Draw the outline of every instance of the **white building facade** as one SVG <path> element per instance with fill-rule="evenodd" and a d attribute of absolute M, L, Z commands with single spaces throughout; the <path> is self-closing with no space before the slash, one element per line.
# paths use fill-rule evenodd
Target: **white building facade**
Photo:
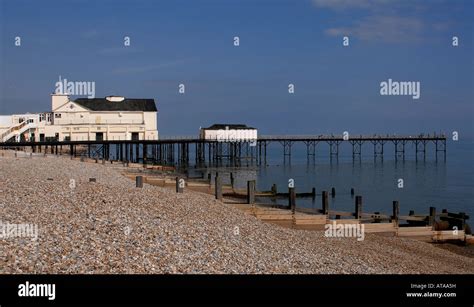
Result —
<path fill-rule="evenodd" d="M 52 112 L 35 114 L 25 114 L 5 116 L 0 116 L 0 142 L 19 141 L 43 141 L 52 140 L 65 141 L 70 140 L 74 141 L 101 140 L 158 140 L 157 119 L 157 109 L 153 99 L 130 99 L 119 96 L 110 96 L 103 98 L 81 98 L 74 100 L 70 100 L 68 94 L 52 94 Z"/>

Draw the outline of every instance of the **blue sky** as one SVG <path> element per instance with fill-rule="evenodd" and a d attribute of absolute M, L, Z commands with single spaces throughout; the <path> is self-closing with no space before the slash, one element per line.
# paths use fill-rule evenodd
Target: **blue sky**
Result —
<path fill-rule="evenodd" d="M 261 1 L 256 0 L 202 1 L 107 1 L 103 0 L 63 1 L 40 1 L 0 0 L 0 114 L 49 111 L 51 94 L 60 75 L 71 81 L 95 81 L 97 98 L 112 94 L 136 98 L 155 98 L 159 110 L 158 125 L 161 135 L 195 135 L 199 127 L 219 123 L 244 123 L 257 127 L 264 134 L 274 134 L 371 133 L 407 133 L 459 131 L 460 136 L 474 137 L 474 80 L 473 45 L 474 1 L 337 0 Z M 422 98 L 415 100 L 410 96 L 380 96 L 380 83 L 390 78 L 399 81 L 420 81 Z M 350 38 L 350 47 L 343 47 L 342 38 L 345 34 Z M 459 36 L 459 47 L 452 47 L 452 35 Z M 186 85 L 185 95 L 177 93 L 180 82 Z M 240 36 L 240 47 L 233 46 L 233 36 Z M 288 94 L 288 83 L 295 84 L 295 94 Z M 123 43 L 124 36 L 130 36 L 131 46 L 125 47 Z M 20 48 L 13 45 L 16 35 L 22 39 Z"/>

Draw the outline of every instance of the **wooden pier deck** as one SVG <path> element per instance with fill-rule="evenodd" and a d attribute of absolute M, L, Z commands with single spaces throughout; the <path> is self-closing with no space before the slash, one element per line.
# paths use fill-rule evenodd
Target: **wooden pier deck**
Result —
<path fill-rule="evenodd" d="M 315 160 L 316 154 L 316 147 L 327 143 L 329 159 L 338 158 L 341 144 L 346 143 L 352 145 L 352 159 L 361 159 L 365 143 L 372 148 L 373 158 L 383 158 L 387 153 L 387 144 L 392 144 L 392 150 L 395 160 L 400 159 L 404 160 L 406 156 L 406 147 L 410 144 L 414 147 L 415 159 L 425 159 L 431 143 L 437 160 L 438 153 L 442 153 L 442 158 L 446 160 L 446 145 L 447 139 L 444 134 L 390 135 L 375 135 L 263 135 L 254 140 L 239 141 L 219 140 L 206 140 L 195 137 L 179 137 L 161 138 L 157 140 L 68 140 L 28 141 L 0 143 L 0 148 L 22 150 L 29 149 L 33 152 L 46 152 L 54 154 L 66 154 L 106 160 L 116 160 L 147 164 L 174 165 L 186 167 L 192 164 L 201 166 L 220 165 L 238 166 L 247 163 L 265 166 L 270 143 L 282 145 L 284 161 L 291 162 L 292 150 L 293 146 L 298 143 L 305 145 L 307 160 Z"/>

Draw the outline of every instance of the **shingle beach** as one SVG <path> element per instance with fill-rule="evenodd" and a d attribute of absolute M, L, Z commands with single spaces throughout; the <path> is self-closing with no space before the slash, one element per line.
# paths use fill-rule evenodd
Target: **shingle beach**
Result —
<path fill-rule="evenodd" d="M 229 273 L 238 274 L 309 273 L 321 274 L 424 273 L 428 274 L 449 273 L 474 273 L 474 258 L 467 257 L 415 240 L 366 234 L 364 242 L 352 238 L 325 238 L 322 231 L 309 231 L 288 229 L 263 222 L 215 199 L 211 195 L 187 190 L 181 195 L 171 189 L 145 184 L 142 189 L 135 187 L 135 182 L 125 178 L 116 166 L 82 162 L 62 157 L 13 157 L 11 152 L 0 158 L 0 214 L 2 223 L 37 225 L 39 233 L 36 241 L 29 237 L 0 237 L 0 273 L 87 273 L 152 273 Z M 96 182 L 88 182 L 91 177 L 96 178 Z"/>

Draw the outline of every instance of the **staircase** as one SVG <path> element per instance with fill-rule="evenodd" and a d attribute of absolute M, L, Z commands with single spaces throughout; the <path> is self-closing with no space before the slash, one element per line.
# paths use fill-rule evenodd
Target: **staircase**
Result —
<path fill-rule="evenodd" d="M 33 129 L 37 127 L 37 125 L 34 120 L 35 119 L 27 119 L 15 126 L 11 127 L 6 131 L 0 135 L 0 141 L 3 142 L 7 142 L 11 140 L 12 138 L 16 138 L 13 140 L 17 140 L 18 135 L 19 136 L 30 129 Z"/>

